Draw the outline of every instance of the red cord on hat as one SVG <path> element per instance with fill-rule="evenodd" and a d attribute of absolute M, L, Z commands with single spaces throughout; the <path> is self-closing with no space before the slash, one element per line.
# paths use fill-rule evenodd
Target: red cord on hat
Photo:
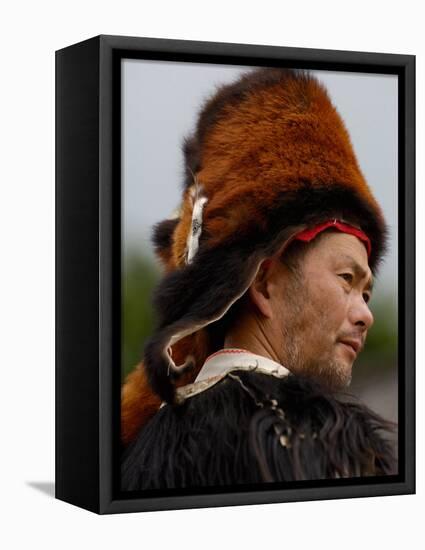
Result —
<path fill-rule="evenodd" d="M 314 227 L 304 230 L 297 234 L 294 238 L 305 242 L 309 242 L 313 239 L 320 233 L 329 227 L 333 227 L 338 230 L 345 233 L 351 234 L 355 236 L 361 240 L 365 244 L 369 258 L 371 251 L 371 245 L 370 240 L 364 232 L 357 228 L 347 224 L 334 219 L 335 220 L 330 220 Z"/>

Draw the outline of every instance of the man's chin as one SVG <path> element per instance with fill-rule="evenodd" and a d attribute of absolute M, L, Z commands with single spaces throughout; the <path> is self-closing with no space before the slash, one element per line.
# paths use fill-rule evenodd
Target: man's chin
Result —
<path fill-rule="evenodd" d="M 328 364 L 320 369 L 316 380 L 329 391 L 339 391 L 347 389 L 350 385 L 352 380 L 352 364 L 348 364 L 345 362 L 336 362 L 329 362 Z"/>
<path fill-rule="evenodd" d="M 352 379 L 352 362 L 340 357 L 331 359 L 328 357 L 319 361 L 304 362 L 301 366 L 299 362 L 297 366 L 287 367 L 295 376 L 299 375 L 313 380 L 321 386 L 325 391 L 342 391 L 350 386 Z"/>
<path fill-rule="evenodd" d="M 349 387 L 351 383 L 352 379 L 352 367 L 350 364 L 349 366 L 345 365 L 343 366 L 341 365 L 339 369 L 336 370 L 333 382 L 333 390 L 343 390 Z"/>

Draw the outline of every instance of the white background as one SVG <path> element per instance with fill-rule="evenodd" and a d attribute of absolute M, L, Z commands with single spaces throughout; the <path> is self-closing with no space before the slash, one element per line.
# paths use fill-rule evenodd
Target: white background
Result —
<path fill-rule="evenodd" d="M 0 543 L 2 548 L 135 548 L 220 548 L 326 548 L 362 549 L 383 548 L 423 548 L 424 536 L 424 403 L 423 349 L 417 348 L 418 423 L 417 472 L 417 496 L 392 497 L 135 514 L 100 517 L 53 499 L 49 494 L 54 475 L 54 50 L 101 33 L 168 38 L 331 49 L 417 54 L 418 243 L 424 235 L 423 196 L 424 164 L 424 78 L 423 21 L 418 2 L 404 1 L 309 2 L 235 1 L 193 1 L 121 2 L 96 1 L 50 2 L 39 0 L 4 4 L 0 22 L 1 81 L 0 126 L 2 142 L 0 220 L 1 257 L 0 282 L 1 340 L 1 482 Z M 418 252 L 418 312 L 423 311 L 423 255 Z M 422 327 L 418 314 L 418 341 Z"/>

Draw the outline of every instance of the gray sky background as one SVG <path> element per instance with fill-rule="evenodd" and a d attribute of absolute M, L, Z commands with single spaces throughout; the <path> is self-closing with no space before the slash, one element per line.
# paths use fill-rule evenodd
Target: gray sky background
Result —
<path fill-rule="evenodd" d="M 122 161 L 123 252 L 136 249 L 151 256 L 150 232 L 153 224 L 168 217 L 179 204 L 183 179 L 183 155 L 181 147 L 183 140 L 194 128 L 199 111 L 205 99 L 214 93 L 216 86 L 233 81 L 250 67 L 189 63 L 136 60 L 123 60 L 122 75 Z M 363 173 L 383 209 L 390 231 L 390 249 L 376 286 L 376 293 L 383 292 L 396 300 L 397 276 L 397 167 L 398 160 L 397 131 L 397 76 L 325 71 L 312 71 L 325 85 L 334 103 L 345 122 Z"/>

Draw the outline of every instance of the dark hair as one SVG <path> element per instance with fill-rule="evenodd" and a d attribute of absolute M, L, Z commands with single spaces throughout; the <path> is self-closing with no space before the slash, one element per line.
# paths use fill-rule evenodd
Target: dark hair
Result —
<path fill-rule="evenodd" d="M 311 246 L 312 243 L 308 243 L 301 241 L 295 240 L 290 243 L 288 247 L 282 254 L 279 259 L 280 259 L 281 263 L 289 269 L 291 273 L 299 279 L 301 279 L 302 274 L 302 270 L 301 265 L 307 251 Z"/>

